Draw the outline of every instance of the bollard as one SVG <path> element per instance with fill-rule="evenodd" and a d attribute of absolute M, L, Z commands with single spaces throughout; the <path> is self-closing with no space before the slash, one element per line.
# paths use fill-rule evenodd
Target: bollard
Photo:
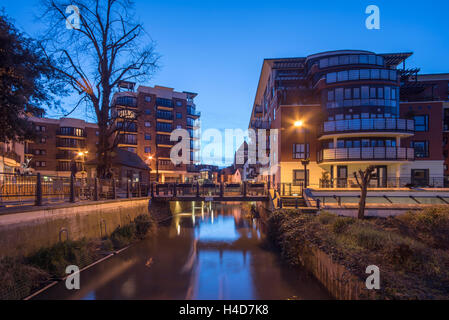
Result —
<path fill-rule="evenodd" d="M 130 180 L 127 180 L 127 197 L 128 199 L 131 198 L 131 192 L 130 188 L 131 190 L 130 185 Z"/>
<path fill-rule="evenodd" d="M 246 197 L 247 195 L 247 183 L 245 182 L 243 182 L 243 196 Z"/>
<path fill-rule="evenodd" d="M 42 204 L 42 187 L 41 174 L 39 173 L 37 173 L 36 187 L 35 204 L 37 206 L 41 206 Z"/>
<path fill-rule="evenodd" d="M 99 182 L 98 178 L 95 178 L 94 185 L 94 201 L 99 201 Z"/>
<path fill-rule="evenodd" d="M 197 182 L 196 189 L 196 197 L 199 198 L 200 196 L 199 182 Z"/>
<path fill-rule="evenodd" d="M 74 180 L 74 176 L 72 173 L 70 176 L 70 203 L 75 203 L 75 195 Z"/>

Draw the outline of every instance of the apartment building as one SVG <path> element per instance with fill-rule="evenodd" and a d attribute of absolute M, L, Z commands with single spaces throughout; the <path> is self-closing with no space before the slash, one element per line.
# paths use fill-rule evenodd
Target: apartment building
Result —
<path fill-rule="evenodd" d="M 444 107 L 441 101 L 427 101 L 424 97 L 430 89 L 426 86 L 424 91 L 412 90 L 411 78 L 417 75 L 417 69 L 406 69 L 405 62 L 413 53 L 377 54 L 373 52 L 356 50 L 342 50 L 315 54 L 307 57 L 264 60 L 249 126 L 253 129 L 266 129 L 276 134 L 277 143 L 271 146 L 268 142 L 268 151 L 276 161 L 266 166 L 256 165 L 260 173 L 258 179 L 268 181 L 277 185 L 284 183 L 322 188 L 357 188 L 353 173 L 374 164 L 376 171 L 370 186 L 382 188 L 413 185 L 420 186 L 443 186 L 443 125 L 442 116 Z"/>
<path fill-rule="evenodd" d="M 17 142 L 12 142 L 8 143 L 0 142 L 0 173 L 12 173 L 21 172 L 23 168 L 22 169 L 22 164 L 24 160 L 24 144 Z"/>
<path fill-rule="evenodd" d="M 29 161 L 28 165 L 36 171 L 44 175 L 55 176 L 70 176 L 72 163 L 75 162 L 79 176 L 87 175 L 85 163 L 96 158 L 98 127 L 95 123 L 89 123 L 83 120 L 70 118 L 53 119 L 45 118 L 31 117 L 29 120 L 33 122 L 36 131 L 40 138 L 35 141 L 26 141 L 24 150 L 25 160 Z"/>
<path fill-rule="evenodd" d="M 171 88 L 159 86 L 152 87 L 144 86 L 139 86 L 135 92 L 135 83 L 124 82 L 119 85 L 120 91 L 115 94 L 112 101 L 112 112 L 116 115 L 118 131 L 118 147 L 138 154 L 140 158 L 147 162 L 151 169 L 151 175 L 152 181 L 167 182 L 184 182 L 193 179 L 199 175 L 193 166 L 199 163 L 200 141 L 200 120 L 201 113 L 197 111 L 194 101 L 197 94 L 190 92 L 178 92 Z M 190 164 L 174 165 L 171 160 L 170 153 L 174 143 L 170 141 L 170 135 L 174 129 L 184 129 L 188 131 L 190 136 Z"/>

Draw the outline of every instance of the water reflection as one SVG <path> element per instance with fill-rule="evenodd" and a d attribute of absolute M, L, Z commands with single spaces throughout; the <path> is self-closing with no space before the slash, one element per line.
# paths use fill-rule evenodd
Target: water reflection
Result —
<path fill-rule="evenodd" d="M 156 238 L 141 242 L 116 256 L 87 270 L 81 274 L 81 291 L 68 291 L 62 282 L 36 298 L 41 299 L 244 299 L 325 299 L 330 298 L 316 281 L 300 270 L 288 268 L 281 264 L 277 255 L 264 247 L 265 237 L 261 223 L 256 219 L 248 219 L 244 217 L 239 204 L 206 204 L 195 203 L 191 211 L 176 215 L 169 227 L 161 227 Z"/>

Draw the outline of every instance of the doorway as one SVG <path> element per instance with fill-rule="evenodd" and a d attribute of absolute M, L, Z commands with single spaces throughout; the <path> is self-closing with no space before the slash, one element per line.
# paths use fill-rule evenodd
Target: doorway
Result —
<path fill-rule="evenodd" d="M 347 166 L 337 166 L 337 187 L 340 188 L 345 188 L 347 187 L 348 171 Z"/>

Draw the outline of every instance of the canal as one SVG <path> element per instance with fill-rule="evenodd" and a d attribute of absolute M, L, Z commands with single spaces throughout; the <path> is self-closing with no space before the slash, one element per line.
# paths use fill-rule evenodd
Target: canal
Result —
<path fill-rule="evenodd" d="M 63 281 L 34 298 L 36 299 L 155 299 L 244 300 L 263 299 L 274 300 L 297 299 L 330 299 L 330 297 L 315 279 L 308 275 L 304 270 L 283 265 L 277 253 L 271 250 L 266 241 L 262 223 L 257 219 L 245 217 L 239 204 L 224 204 L 214 203 L 174 216 L 169 226 L 161 226 L 156 237 L 138 243 L 117 255 L 82 272 L 80 290 L 72 291 L 67 290 Z"/>

